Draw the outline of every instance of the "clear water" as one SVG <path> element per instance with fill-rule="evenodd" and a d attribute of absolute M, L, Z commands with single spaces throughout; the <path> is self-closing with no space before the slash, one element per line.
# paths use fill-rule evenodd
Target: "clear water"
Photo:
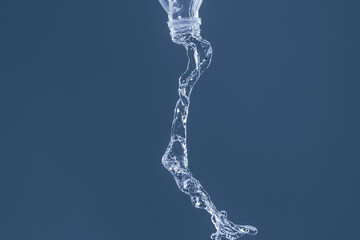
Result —
<path fill-rule="evenodd" d="M 162 158 L 162 164 L 173 176 L 179 189 L 183 192 L 190 196 L 192 204 L 197 208 L 205 209 L 211 216 L 211 219 L 217 231 L 211 235 L 211 239 L 220 240 L 225 237 L 230 240 L 234 240 L 246 234 L 254 235 L 258 232 L 255 227 L 244 225 L 236 225 L 227 219 L 227 213 L 224 211 L 218 211 L 211 200 L 209 195 L 204 189 L 198 180 L 193 177 L 188 167 L 188 160 L 186 136 L 187 137 L 186 124 L 189 111 L 190 97 L 193 88 L 203 71 L 207 69 L 210 64 L 212 56 L 212 49 L 210 43 L 199 36 L 195 36 L 191 33 L 176 39 L 176 43 L 182 44 L 186 48 L 188 59 L 188 63 L 187 70 L 181 76 L 179 80 L 179 99 L 176 104 L 172 125 L 170 142 L 165 153 Z"/>

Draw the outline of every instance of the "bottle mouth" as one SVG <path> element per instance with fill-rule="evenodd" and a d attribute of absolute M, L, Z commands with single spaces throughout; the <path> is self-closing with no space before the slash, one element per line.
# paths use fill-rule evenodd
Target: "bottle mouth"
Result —
<path fill-rule="evenodd" d="M 180 18 L 182 19 L 169 20 L 168 23 L 168 27 L 171 28 L 178 26 L 193 25 L 194 25 L 198 24 L 200 27 L 201 23 L 201 19 L 199 18 Z"/>
<path fill-rule="evenodd" d="M 172 39 L 175 43 L 178 43 L 181 37 L 182 37 L 189 34 L 196 36 L 200 36 L 200 31 L 201 19 L 199 18 L 184 18 L 180 19 L 172 20 L 168 21 L 168 25 Z"/>

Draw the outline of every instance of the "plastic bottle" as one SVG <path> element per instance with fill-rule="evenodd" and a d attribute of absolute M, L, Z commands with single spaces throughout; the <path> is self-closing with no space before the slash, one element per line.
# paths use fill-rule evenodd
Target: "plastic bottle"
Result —
<path fill-rule="evenodd" d="M 199 10 L 203 0 L 159 0 L 160 4 L 161 4 L 168 15 L 169 20 L 168 22 L 168 26 L 170 30 L 170 34 L 174 42 L 179 43 L 177 39 L 182 35 L 190 33 L 195 36 L 200 36 L 200 30 L 201 20 L 199 17 Z"/>

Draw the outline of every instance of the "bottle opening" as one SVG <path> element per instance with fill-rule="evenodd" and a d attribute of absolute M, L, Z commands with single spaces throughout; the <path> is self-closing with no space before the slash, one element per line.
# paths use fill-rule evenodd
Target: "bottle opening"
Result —
<path fill-rule="evenodd" d="M 200 36 L 200 31 L 201 19 L 199 18 L 182 18 L 184 19 L 180 19 L 172 20 L 168 21 L 168 26 L 170 30 L 170 34 L 174 42 L 177 43 L 180 38 L 185 35 L 190 34 L 196 36 Z"/>
<path fill-rule="evenodd" d="M 199 18 L 182 18 L 180 19 L 175 19 L 168 21 L 168 24 L 169 28 L 176 27 L 174 26 L 188 25 L 192 25 L 196 24 L 201 25 L 201 19 Z"/>

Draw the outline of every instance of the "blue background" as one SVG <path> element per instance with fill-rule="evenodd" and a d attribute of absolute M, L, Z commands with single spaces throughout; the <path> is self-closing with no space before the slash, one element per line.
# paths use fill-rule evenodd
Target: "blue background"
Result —
<path fill-rule="evenodd" d="M 160 160 L 169 140 L 172 115 L 177 96 L 177 79 L 187 65 L 184 49 L 171 42 L 166 23 L 167 17 L 157 0 L 125 1 L 120 0 L 88 1 L 82 0 L 43 1 L 1 0 L 0 5 L 0 240 L 97 240 L 140 239 L 161 240 L 208 239 L 214 228 L 207 213 L 192 206 L 187 196 L 178 190 L 171 176 L 162 166 Z M 213 63 L 193 91 L 189 122 L 189 157 L 191 171 L 202 183 L 219 209 L 228 211 L 229 219 L 239 224 L 249 224 L 258 227 L 259 235 L 245 239 L 283 240 L 326 239 L 360 240 L 359 226 L 360 95 L 359 0 L 272 0 L 211 1 L 205 0 L 201 9 L 203 36 L 212 43 L 214 50 Z"/>

